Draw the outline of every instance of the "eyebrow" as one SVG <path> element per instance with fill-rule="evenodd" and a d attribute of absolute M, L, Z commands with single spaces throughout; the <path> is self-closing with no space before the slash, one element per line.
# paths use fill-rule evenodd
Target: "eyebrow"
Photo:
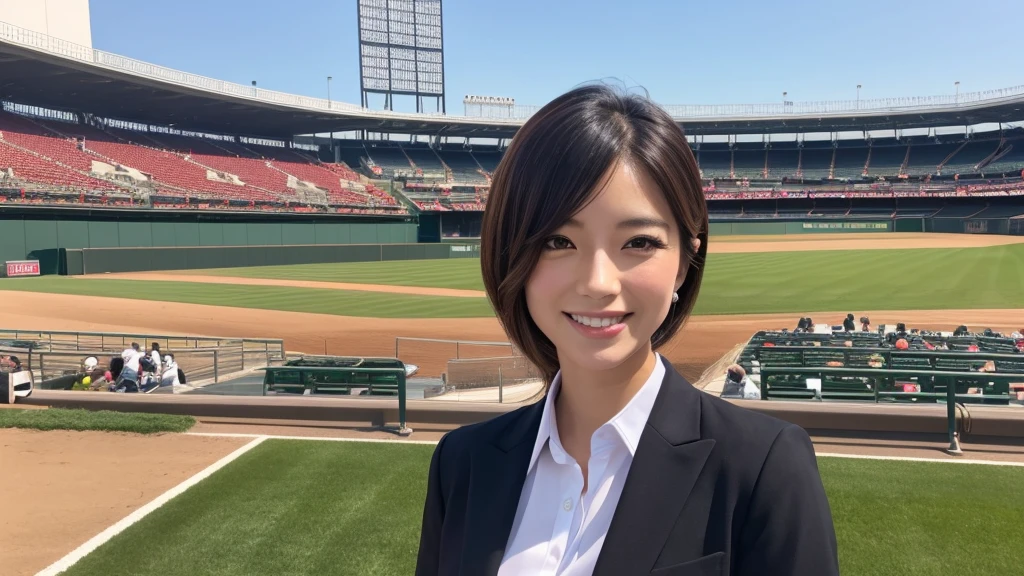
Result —
<path fill-rule="evenodd" d="M 637 217 L 621 221 L 616 226 L 617 229 L 631 229 L 653 227 L 663 229 L 667 231 L 670 228 L 668 223 L 661 219 L 649 217 Z M 577 220 L 572 218 L 567 221 L 565 225 L 574 228 L 581 228 L 582 224 Z"/>

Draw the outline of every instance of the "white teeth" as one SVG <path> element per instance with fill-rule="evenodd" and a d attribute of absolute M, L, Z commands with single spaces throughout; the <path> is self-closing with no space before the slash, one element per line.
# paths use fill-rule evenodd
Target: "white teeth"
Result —
<path fill-rule="evenodd" d="M 594 318 L 573 314 L 571 316 L 573 320 L 583 325 L 596 328 L 612 326 L 621 322 L 624 318 L 624 316 L 609 318 Z"/>

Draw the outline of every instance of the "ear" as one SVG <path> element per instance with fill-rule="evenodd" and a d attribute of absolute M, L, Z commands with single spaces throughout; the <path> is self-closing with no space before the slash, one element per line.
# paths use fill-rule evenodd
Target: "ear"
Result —
<path fill-rule="evenodd" d="M 676 279 L 674 291 L 677 292 L 680 290 L 686 279 L 689 268 L 689 265 L 685 266 L 680 266 Z M 692 239 L 692 245 L 695 253 L 699 252 L 701 244 L 701 239 L 696 237 Z"/>

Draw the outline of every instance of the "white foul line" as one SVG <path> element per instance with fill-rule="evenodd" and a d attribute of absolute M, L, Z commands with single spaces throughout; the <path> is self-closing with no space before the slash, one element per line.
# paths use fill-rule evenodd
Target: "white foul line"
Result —
<path fill-rule="evenodd" d="M 961 457 L 937 458 L 909 457 L 874 455 L 866 455 L 854 454 L 817 452 L 817 457 L 826 457 L 856 459 L 900 461 L 919 462 L 949 463 L 958 464 L 974 464 L 1000 466 L 1024 467 L 1024 462 L 967 459 Z"/>
<path fill-rule="evenodd" d="M 216 437 L 245 438 L 259 438 L 281 440 L 297 440 L 374 443 L 401 444 L 436 445 L 439 441 L 421 440 L 413 440 L 366 438 L 332 437 L 298 436 L 237 433 L 193 432 L 186 432 L 184 435 Z"/>
<path fill-rule="evenodd" d="M 185 435 L 216 437 L 243 438 L 256 438 L 294 440 L 348 442 L 404 444 L 436 445 L 439 441 L 366 438 L 297 436 L 281 435 L 266 435 L 243 433 L 189 432 Z M 1024 467 L 1024 462 L 967 459 L 961 457 L 939 458 L 907 457 L 894 456 L 817 452 L 817 456 L 826 457 L 878 460 L 971 464 Z M 969 447 L 966 452 L 969 453 Z"/>
<path fill-rule="evenodd" d="M 186 490 L 203 480 L 266 440 L 266 436 L 253 436 L 253 440 L 246 444 L 164 493 L 98 534 L 62 558 L 36 574 L 36 576 L 55 576 L 68 569 L 78 561 L 118 534 L 126 529 Z"/>

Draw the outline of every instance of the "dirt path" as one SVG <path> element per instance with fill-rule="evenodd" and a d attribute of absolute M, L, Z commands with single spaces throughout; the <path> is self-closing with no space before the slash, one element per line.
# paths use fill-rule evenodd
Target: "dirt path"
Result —
<path fill-rule="evenodd" d="M 712 235 L 711 240 L 718 243 L 737 242 L 748 242 L 757 244 L 771 242 L 799 242 L 812 241 L 826 243 L 837 241 L 864 240 L 875 242 L 886 240 L 928 239 L 943 242 L 956 242 L 959 238 L 960 242 L 982 243 L 973 245 L 998 245 L 1006 243 L 1020 243 L 1024 242 L 1020 237 L 1010 236 L 979 234 L 895 232 L 894 232 L 845 232 L 837 233 L 792 234 L 782 235 Z M 969 237 L 973 240 L 963 240 Z"/>
<path fill-rule="evenodd" d="M 0 429 L 0 460 L 3 470 L 4 493 L 0 526 L 0 570 L 6 576 L 31 575 L 45 568 L 125 516 L 244 444 L 248 439 L 190 436 L 172 434 L 148 436 L 93 432 L 37 431 Z"/>
<path fill-rule="evenodd" d="M 911 249 L 934 248 L 975 248 L 1024 243 L 1024 236 L 983 235 L 979 234 L 931 234 L 903 233 L 845 234 L 825 235 L 804 235 L 753 237 L 712 237 L 709 241 L 709 253 L 743 253 L 850 250 Z"/>
<path fill-rule="evenodd" d="M 485 291 L 426 287 L 365 284 L 316 281 L 239 277 L 167 272 L 141 272 L 139 273 L 122 273 L 79 276 L 78 279 L 123 279 L 132 280 L 190 282 L 213 284 L 276 286 L 391 293 L 432 296 L 467 297 L 486 297 Z"/>
<path fill-rule="evenodd" d="M 67 330 L 185 334 L 232 337 L 283 338 L 287 350 L 318 354 L 394 356 L 396 336 L 471 341 L 508 341 L 495 318 L 442 319 L 397 319 L 363 318 L 161 302 L 146 302 L 146 314 L 134 314 L 131 323 L 125 322 L 125 310 L 140 306 L 137 301 L 113 298 L 22 292 L 11 291 L 0 298 L 0 328 L 35 330 Z M 747 340 L 756 330 L 794 326 L 801 312 L 781 314 L 695 316 L 661 352 L 682 370 L 688 378 L 696 379 L 704 369 L 736 344 Z M 933 310 L 929 311 L 852 311 L 858 316 L 867 314 L 875 324 L 905 322 L 909 327 L 950 330 L 961 324 L 1007 332 L 1024 326 L 1024 310 Z M 400 356 L 403 361 L 421 366 L 421 375 L 432 376 L 445 371 L 447 360 L 455 357 L 455 344 L 407 342 L 401 343 Z M 506 347 L 460 345 L 460 357 L 483 357 L 508 354 Z M 810 315 L 817 320 L 840 323 L 847 311 L 817 312 Z"/>

